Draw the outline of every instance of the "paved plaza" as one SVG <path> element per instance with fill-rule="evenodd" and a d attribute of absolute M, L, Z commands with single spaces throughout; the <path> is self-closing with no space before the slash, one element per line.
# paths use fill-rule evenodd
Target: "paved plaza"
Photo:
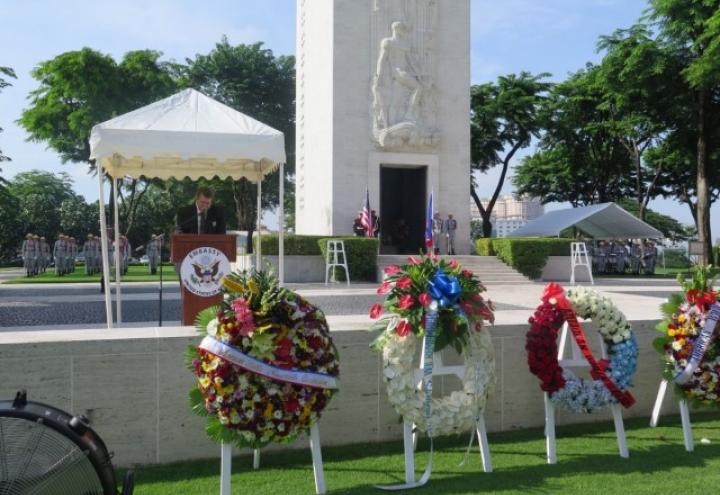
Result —
<path fill-rule="evenodd" d="M 101 327 L 105 321 L 103 297 L 96 284 L 64 284 L 0 285 L 0 331 L 39 330 L 56 327 L 91 328 Z M 369 327 L 370 323 L 367 313 L 371 305 L 381 301 L 382 297 L 376 294 L 376 284 L 353 284 L 349 287 L 339 284 L 326 287 L 322 284 L 287 284 L 325 311 L 334 330 L 343 330 Z M 594 287 L 602 293 L 609 296 L 630 320 L 651 320 L 660 318 L 659 306 L 669 294 L 678 290 L 676 281 L 669 279 L 632 279 L 608 278 L 597 280 Z M 545 283 L 540 281 L 508 284 L 493 283 L 488 285 L 487 295 L 496 305 L 498 325 L 525 323 L 537 305 Z M 158 321 L 158 283 L 124 283 L 121 289 L 123 304 L 123 321 L 134 326 L 156 326 Z M 163 286 L 163 324 L 169 326 L 179 325 L 180 294 L 177 282 L 166 282 Z"/>

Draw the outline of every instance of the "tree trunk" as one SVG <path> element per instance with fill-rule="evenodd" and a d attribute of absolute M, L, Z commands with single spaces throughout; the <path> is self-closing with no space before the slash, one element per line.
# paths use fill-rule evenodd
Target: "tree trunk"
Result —
<path fill-rule="evenodd" d="M 483 237 L 488 238 L 492 236 L 491 212 L 485 211 L 483 214 L 481 211 L 482 221 L 482 225 Z"/>
<path fill-rule="evenodd" d="M 707 175 L 708 161 L 708 123 L 707 113 L 710 101 L 710 95 L 708 91 L 704 90 L 697 91 L 698 105 L 698 110 L 697 114 L 698 124 L 697 159 L 697 201 L 696 205 L 697 213 L 697 218 L 698 240 L 702 243 L 703 247 L 702 254 L 699 261 L 703 264 L 707 264 L 711 263 L 712 243 L 710 224 L 710 193 Z"/>
<path fill-rule="evenodd" d="M 251 255 L 254 251 L 253 248 L 252 236 L 255 231 L 257 218 L 256 213 L 257 189 L 249 180 L 243 178 L 233 183 L 233 191 L 238 221 L 238 229 L 247 231 L 246 253 Z"/>

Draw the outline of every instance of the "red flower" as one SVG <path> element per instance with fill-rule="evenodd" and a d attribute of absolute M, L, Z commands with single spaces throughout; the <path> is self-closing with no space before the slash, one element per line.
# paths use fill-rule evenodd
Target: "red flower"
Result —
<path fill-rule="evenodd" d="M 401 337 L 406 337 L 412 332 L 413 328 L 411 324 L 406 320 L 402 319 L 395 328 L 396 333 Z"/>
<path fill-rule="evenodd" d="M 379 287 L 377 290 L 377 294 L 384 294 L 388 292 L 388 291 L 391 287 L 391 283 L 387 281 L 384 281 Z"/>
<path fill-rule="evenodd" d="M 405 289 L 410 288 L 412 284 L 412 280 L 408 277 L 403 277 L 396 282 L 396 287 L 401 289 Z"/>
<path fill-rule="evenodd" d="M 385 267 L 384 272 L 386 274 L 391 276 L 396 274 L 400 272 L 401 270 L 398 266 L 394 265 L 389 265 Z"/>
<path fill-rule="evenodd" d="M 564 290 L 559 284 L 555 283 L 549 283 L 545 288 L 542 295 L 541 300 L 545 303 L 556 304 L 564 308 L 567 302 L 565 295 Z"/>
<path fill-rule="evenodd" d="M 415 257 L 412 256 L 408 258 L 409 263 L 416 266 L 421 264 L 421 261 Z"/>
<path fill-rule="evenodd" d="M 458 268 L 459 267 L 459 263 L 454 259 L 453 259 L 449 261 L 448 266 L 452 269 L 454 270 Z"/>
<path fill-rule="evenodd" d="M 279 342 L 278 346 L 275 352 L 275 356 L 279 359 L 285 359 L 289 357 L 292 346 L 292 342 L 289 338 L 285 338 Z"/>
<path fill-rule="evenodd" d="M 289 413 L 293 413 L 297 412 L 300 408 L 299 402 L 295 399 L 292 399 L 285 402 L 284 405 L 285 410 Z"/>
<path fill-rule="evenodd" d="M 474 275 L 472 271 L 466 269 L 462 271 L 462 275 L 468 278 L 472 278 Z"/>
<path fill-rule="evenodd" d="M 414 299 L 413 298 L 410 294 L 404 294 L 400 299 L 398 305 L 399 308 L 405 310 L 411 308 L 415 303 Z"/>
<path fill-rule="evenodd" d="M 424 306 L 429 306 L 432 301 L 432 299 L 430 295 L 426 293 L 423 293 L 419 295 L 418 299 L 420 303 Z"/>
<path fill-rule="evenodd" d="M 371 307 L 370 312 L 370 318 L 375 319 L 379 318 L 383 311 L 383 306 L 380 304 L 375 304 Z"/>

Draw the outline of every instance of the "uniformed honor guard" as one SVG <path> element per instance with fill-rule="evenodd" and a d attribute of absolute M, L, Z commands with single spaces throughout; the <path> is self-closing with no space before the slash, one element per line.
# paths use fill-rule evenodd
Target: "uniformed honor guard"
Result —
<path fill-rule="evenodd" d="M 68 254 L 66 258 L 67 264 L 66 273 L 74 273 L 75 269 L 75 260 L 78 252 L 78 248 L 76 240 L 74 237 L 68 237 Z"/>
<path fill-rule="evenodd" d="M 654 275 L 658 252 L 656 247 L 654 243 L 647 241 L 645 244 L 643 260 L 644 270 L 644 274 L 649 275 Z"/>
<path fill-rule="evenodd" d="M 448 213 L 448 216 L 444 223 L 443 229 L 446 237 L 446 254 L 455 255 L 455 238 L 457 227 L 457 222 L 454 218 L 452 213 Z"/>
<path fill-rule="evenodd" d="M 148 257 L 148 270 L 151 275 L 156 275 L 158 266 L 160 259 L 160 240 L 158 236 L 152 235 L 151 240 L 147 243 L 146 248 L 146 253 Z"/>
<path fill-rule="evenodd" d="M 23 267 L 27 277 L 31 277 L 31 257 L 30 253 L 32 241 L 33 237 L 31 233 L 27 233 L 23 241 L 21 249 L 21 254 L 23 261 Z"/>
<path fill-rule="evenodd" d="M 93 267 L 92 238 L 92 234 L 88 234 L 83 246 L 82 250 L 85 264 L 84 270 L 86 275 L 93 275 Z"/>
<path fill-rule="evenodd" d="M 440 216 L 439 212 L 435 212 L 432 221 L 432 235 L 434 250 L 434 254 L 440 254 L 440 248 L 442 235 L 444 226 L 444 222 Z"/>
<path fill-rule="evenodd" d="M 33 241 L 31 247 L 32 273 L 33 276 L 38 275 L 39 271 L 40 263 L 41 250 L 40 243 L 40 237 L 37 235 L 33 235 Z"/>
<path fill-rule="evenodd" d="M 57 239 L 54 244 L 53 249 L 53 254 L 55 275 L 59 276 L 63 275 L 62 271 L 64 262 L 63 256 L 64 246 L 64 238 L 63 234 L 59 234 Z"/>
<path fill-rule="evenodd" d="M 92 235 L 90 251 L 92 257 L 91 272 L 93 274 L 100 273 L 101 269 L 101 258 L 102 260 L 101 251 L 101 246 L 99 236 Z"/>
<path fill-rule="evenodd" d="M 121 234 L 120 239 L 120 252 L 121 272 L 124 276 L 128 270 L 130 256 L 131 246 L 126 236 Z"/>
<path fill-rule="evenodd" d="M 49 245 L 45 237 L 41 235 L 40 242 L 40 258 L 41 262 L 40 267 L 40 272 L 45 273 L 49 264 L 50 260 L 50 250 Z"/>

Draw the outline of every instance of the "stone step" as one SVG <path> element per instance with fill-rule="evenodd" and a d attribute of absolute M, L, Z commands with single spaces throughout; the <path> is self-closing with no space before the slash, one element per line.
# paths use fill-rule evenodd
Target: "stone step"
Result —
<path fill-rule="evenodd" d="M 473 272 L 485 283 L 518 283 L 529 282 L 528 278 L 516 271 L 496 257 L 492 256 L 463 255 L 455 256 L 444 256 L 440 258 L 449 259 L 455 259 L 465 268 Z M 378 270 L 378 280 L 382 279 L 384 268 L 389 265 L 402 265 L 408 263 L 408 255 L 380 255 L 377 260 Z"/>

